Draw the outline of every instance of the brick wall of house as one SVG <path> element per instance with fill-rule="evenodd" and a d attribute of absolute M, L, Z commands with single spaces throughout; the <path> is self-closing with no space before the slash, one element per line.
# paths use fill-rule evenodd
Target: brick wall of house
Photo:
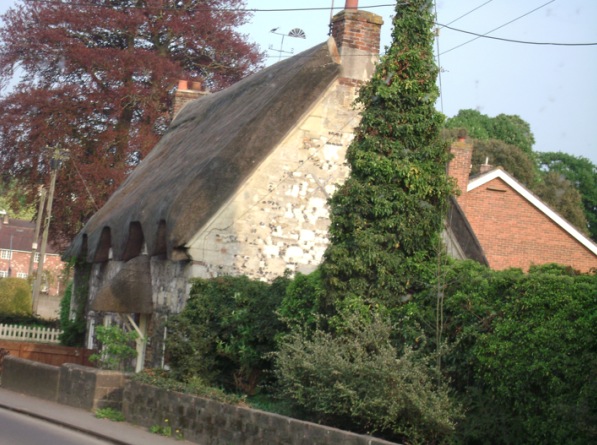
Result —
<path fill-rule="evenodd" d="M 63 291 L 63 284 L 62 275 L 64 268 L 64 264 L 58 254 L 48 254 L 45 256 L 44 269 L 47 273 L 48 280 L 43 284 L 47 284 L 47 294 L 50 296 L 59 296 Z M 28 279 L 29 278 L 29 268 L 31 252 L 13 250 L 11 259 L 0 259 L 0 271 L 8 273 L 9 267 L 11 270 L 11 277 Z M 39 263 L 35 262 L 33 272 L 34 277 L 38 264 Z M 46 288 L 44 285 L 44 292 Z"/>
<path fill-rule="evenodd" d="M 557 263 L 571 266 L 576 269 L 585 272 L 597 267 L 597 257 L 522 196 L 500 179 L 497 178 L 470 191 L 459 200 L 473 229 L 482 245 L 491 268 L 499 270 L 511 267 L 519 267 L 526 271 L 533 264 Z"/>

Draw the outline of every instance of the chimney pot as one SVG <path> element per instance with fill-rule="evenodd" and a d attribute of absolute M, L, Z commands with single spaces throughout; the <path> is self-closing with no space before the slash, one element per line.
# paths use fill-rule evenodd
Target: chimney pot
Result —
<path fill-rule="evenodd" d="M 179 80 L 178 85 L 178 90 L 188 90 L 188 81 L 186 80 Z"/>
<path fill-rule="evenodd" d="M 345 7 L 345 9 L 358 9 L 358 0 L 346 0 Z"/>

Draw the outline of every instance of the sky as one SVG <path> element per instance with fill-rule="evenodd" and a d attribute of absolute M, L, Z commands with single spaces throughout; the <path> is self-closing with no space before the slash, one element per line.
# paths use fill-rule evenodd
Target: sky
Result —
<path fill-rule="evenodd" d="M 535 140 L 534 151 L 560 151 L 587 158 L 597 165 L 597 46 L 554 46 L 513 43 L 483 38 L 467 43 L 476 36 L 443 28 L 439 32 L 439 40 L 442 96 L 436 107 L 449 118 L 462 109 L 475 109 L 491 117 L 501 114 L 517 115 L 530 124 Z M 532 42 L 569 43 L 597 43 L 597 0 L 437 0 L 437 23 L 470 32 L 484 34 L 509 22 L 513 22 L 488 35 L 495 37 Z M 247 0 L 247 9 L 322 8 L 326 10 L 270 12 L 255 12 L 251 23 L 241 29 L 269 53 L 268 64 L 291 55 L 279 52 L 282 36 L 268 32 L 274 28 L 287 33 L 297 27 L 304 31 L 306 39 L 284 37 L 283 51 L 293 50 L 295 54 L 326 40 L 332 2 L 337 9 L 344 8 L 345 0 Z M 381 15 L 384 19 L 382 30 L 382 49 L 391 43 L 391 24 L 396 2 L 384 0 L 359 0 L 359 8 Z M 513 21 L 535 9 L 532 13 Z"/>
<path fill-rule="evenodd" d="M 597 46 L 564 46 L 515 43 L 474 36 L 467 32 L 520 41 L 540 43 L 597 43 L 597 0 L 436 0 L 437 23 L 461 30 L 457 31 L 442 27 L 438 36 L 441 95 L 436 107 L 449 118 L 462 109 L 475 109 L 491 117 L 501 114 L 517 115 L 529 123 L 536 140 L 534 151 L 560 151 L 587 158 L 597 165 Z M 336 12 L 344 8 L 345 0 L 246 0 L 247 9 L 255 10 L 250 22 L 239 30 L 268 53 L 268 65 L 317 45 L 327 39 L 331 7 Z M 391 43 L 392 18 L 396 2 L 385 0 L 359 0 L 359 7 L 382 16 L 384 20 L 381 41 L 382 50 Z M 15 4 L 17 0 L 0 0 L 0 13 Z M 288 36 L 290 31 L 297 28 L 305 33 L 305 39 Z M 276 27 L 276 33 L 269 32 Z"/>

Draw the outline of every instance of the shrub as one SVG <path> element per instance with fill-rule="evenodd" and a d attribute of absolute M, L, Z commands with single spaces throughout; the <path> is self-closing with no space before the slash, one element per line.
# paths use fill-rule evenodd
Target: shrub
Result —
<path fill-rule="evenodd" d="M 359 315 L 346 317 L 342 336 L 318 330 L 309 339 L 298 330 L 285 338 L 276 354 L 275 369 L 281 393 L 312 414 L 315 420 L 338 427 L 369 433 L 377 432 L 389 438 L 403 440 L 409 443 L 434 443 L 449 435 L 453 431 L 458 412 L 449 399 L 447 387 L 430 365 L 428 358 L 409 348 L 400 356 L 390 340 L 391 326 L 375 315 L 367 322 Z"/>
<path fill-rule="evenodd" d="M 14 315 L 18 316 L 31 315 L 32 309 L 31 289 L 27 280 L 19 278 L 2 278 L 0 281 L 0 313 L 7 315 Z"/>
<path fill-rule="evenodd" d="M 63 297 L 60 302 L 60 327 L 62 331 L 60 338 L 61 344 L 65 346 L 82 346 L 85 338 L 86 323 L 84 315 L 84 306 L 82 306 L 83 310 L 78 309 L 73 319 L 70 319 L 72 290 L 73 283 L 70 281 L 66 289 Z"/>
<path fill-rule="evenodd" d="M 132 367 L 130 363 L 131 359 L 135 358 L 137 354 L 135 347 L 132 345 L 139 335 L 134 331 L 126 332 L 118 326 L 101 326 L 97 327 L 95 335 L 101 347 L 101 353 L 93 354 L 88 358 L 91 362 L 96 364 L 103 369 L 114 370 L 131 371 Z"/>
<path fill-rule="evenodd" d="M 169 363 L 178 379 L 186 381 L 193 377 L 198 377 L 209 384 L 253 394 L 264 376 L 264 371 L 271 369 L 271 360 L 268 356 L 275 348 L 275 337 L 285 327 L 277 318 L 276 311 L 285 293 L 289 281 L 286 277 L 279 278 L 270 284 L 242 277 L 222 277 L 210 280 L 199 279 L 194 280 L 190 297 L 183 311 L 170 319 L 168 326 L 167 351 Z"/>

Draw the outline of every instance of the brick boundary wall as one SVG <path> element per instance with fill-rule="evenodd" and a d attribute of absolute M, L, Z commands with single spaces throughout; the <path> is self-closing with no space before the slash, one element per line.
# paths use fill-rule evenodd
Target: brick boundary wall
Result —
<path fill-rule="evenodd" d="M 134 381 L 127 381 L 124 388 L 123 411 L 127 421 L 148 428 L 155 425 L 165 426 L 167 421 L 173 432 L 179 429 L 185 440 L 203 444 L 282 445 L 396 445 L 390 442 L 368 436 L 356 434 L 329 427 L 245 407 L 230 405 L 191 395 L 172 392 Z"/>

